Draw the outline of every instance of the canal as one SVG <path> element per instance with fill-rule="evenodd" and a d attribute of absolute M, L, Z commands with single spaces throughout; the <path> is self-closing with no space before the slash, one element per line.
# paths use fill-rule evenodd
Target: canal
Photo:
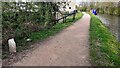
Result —
<path fill-rule="evenodd" d="M 98 14 L 97 17 L 104 23 L 102 24 L 106 24 L 105 25 L 116 38 L 120 41 L 120 17 L 112 15 L 102 14 Z"/>

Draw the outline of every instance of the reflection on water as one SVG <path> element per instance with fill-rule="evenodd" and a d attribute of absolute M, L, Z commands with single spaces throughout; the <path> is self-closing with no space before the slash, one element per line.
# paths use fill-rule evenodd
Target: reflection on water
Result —
<path fill-rule="evenodd" d="M 119 41 L 120 41 L 120 37 L 119 39 L 120 35 L 120 31 L 119 33 L 120 29 L 120 22 L 119 21 L 120 17 L 111 15 L 103 14 L 98 14 L 97 16 L 103 23 L 104 25 L 105 23 L 105 27 L 106 25 L 112 34 L 113 32 L 113 36 L 114 34 Z"/>

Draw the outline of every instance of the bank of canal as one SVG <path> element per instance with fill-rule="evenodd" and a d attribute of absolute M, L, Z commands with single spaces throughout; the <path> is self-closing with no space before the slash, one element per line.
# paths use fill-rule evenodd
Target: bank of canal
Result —
<path fill-rule="evenodd" d="M 107 27 L 114 36 L 120 41 L 120 16 L 117 16 L 105 14 L 98 14 L 97 16 L 103 23 L 103 25 L 104 23 L 106 27 L 107 25 Z"/>
<path fill-rule="evenodd" d="M 109 31 L 111 29 L 107 30 L 109 29 L 103 25 L 101 21 L 101 20 L 98 19 L 95 15 L 91 14 L 89 15 L 91 15 L 90 26 L 90 50 L 91 64 L 97 66 L 116 66 L 120 65 L 120 44 L 113 34 Z M 104 22 L 103 22 L 104 24 L 106 23 Z M 111 24 L 110 22 L 109 26 Z"/>

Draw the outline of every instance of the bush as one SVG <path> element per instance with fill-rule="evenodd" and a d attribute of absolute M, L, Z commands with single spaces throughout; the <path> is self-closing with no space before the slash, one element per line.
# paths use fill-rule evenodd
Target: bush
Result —
<path fill-rule="evenodd" d="M 85 7 L 82 7 L 82 11 L 87 11 L 87 7 L 83 6 Z"/>
<path fill-rule="evenodd" d="M 114 7 L 110 7 L 108 11 L 110 12 L 107 14 L 113 15 L 113 14 L 115 10 L 115 8 Z"/>
<path fill-rule="evenodd" d="M 41 30 L 45 28 L 47 28 L 43 26 L 46 25 L 50 27 L 51 27 L 56 23 L 52 23 L 54 22 L 52 18 L 52 17 L 56 15 L 55 13 L 57 12 L 55 7 L 58 5 L 56 3 L 48 2 L 44 3 L 44 2 L 31 3 L 30 1 L 30 3 L 26 2 L 28 3 L 20 2 L 2 2 L 2 18 L 3 16 L 2 20 L 3 30 L 2 34 L 3 33 L 2 35 L 3 39 L 2 37 L 3 43 L 2 42 L 3 50 L 3 54 L 6 53 L 8 53 L 8 45 L 7 40 L 11 38 L 15 38 L 15 40 L 17 43 L 17 45 L 21 45 L 25 44 L 24 41 L 21 42 L 21 40 L 25 40 L 25 39 L 29 37 L 29 36 L 32 32 L 36 32 Z M 26 9 L 21 9 L 21 7 L 25 8 Z M 35 7 L 35 5 L 37 6 L 39 7 Z M 39 11 L 34 11 L 37 10 Z M 46 23 L 47 21 L 47 25 Z M 51 24 L 53 25 L 50 25 Z"/>

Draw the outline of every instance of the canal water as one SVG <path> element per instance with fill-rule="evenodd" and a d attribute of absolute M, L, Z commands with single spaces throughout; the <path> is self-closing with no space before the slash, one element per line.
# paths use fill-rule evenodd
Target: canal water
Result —
<path fill-rule="evenodd" d="M 116 38 L 120 41 L 120 17 L 112 15 L 102 14 L 98 14 L 97 17 L 104 23 L 102 24 L 106 24 L 105 25 Z"/>

